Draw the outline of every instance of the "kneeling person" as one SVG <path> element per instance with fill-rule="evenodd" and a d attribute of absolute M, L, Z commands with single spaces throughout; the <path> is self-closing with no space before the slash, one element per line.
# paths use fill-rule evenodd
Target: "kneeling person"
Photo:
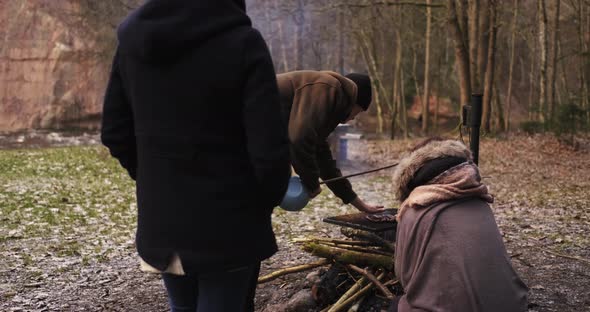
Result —
<path fill-rule="evenodd" d="M 494 201 L 485 185 L 481 183 L 478 167 L 472 161 L 471 151 L 460 142 L 453 140 L 429 139 L 419 144 L 401 161 L 394 174 L 394 191 L 402 203 L 399 210 L 395 259 L 395 271 L 406 293 L 391 305 L 390 311 L 495 312 L 519 312 L 527 310 L 527 287 L 513 269 L 489 203 Z"/>

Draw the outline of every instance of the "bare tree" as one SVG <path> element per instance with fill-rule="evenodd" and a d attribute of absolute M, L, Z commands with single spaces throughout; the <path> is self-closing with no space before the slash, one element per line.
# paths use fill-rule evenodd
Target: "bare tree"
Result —
<path fill-rule="evenodd" d="M 481 93 L 481 85 L 480 74 L 477 62 L 478 49 L 479 45 L 480 37 L 479 23 L 480 7 L 480 0 L 469 0 L 468 3 L 468 28 L 466 33 L 469 39 L 469 51 L 470 67 L 471 87 L 474 92 Z"/>
<path fill-rule="evenodd" d="M 397 119 L 400 119 L 402 114 L 402 110 L 405 110 L 405 107 L 401 105 L 402 98 L 403 96 L 402 92 L 402 88 L 403 82 L 401 78 L 402 67 L 403 41 L 401 37 L 402 35 L 400 31 L 401 25 L 403 25 L 402 21 L 403 17 L 402 10 L 398 10 L 398 24 L 395 28 L 395 43 L 396 48 L 395 53 L 394 72 L 393 83 L 393 100 L 394 102 L 392 111 L 391 124 L 391 130 L 390 138 L 395 139 L 396 123 Z M 399 122 L 401 128 L 403 127 L 402 122 Z"/>
<path fill-rule="evenodd" d="M 429 120 L 429 102 L 430 80 L 430 52 L 431 36 L 432 14 L 432 9 L 429 5 L 426 10 L 427 10 L 427 21 L 425 43 L 425 51 L 424 74 L 424 91 L 422 99 L 422 133 L 427 134 L 428 130 Z M 432 2 L 432 0 L 427 0 L 426 4 L 430 5 Z"/>
<path fill-rule="evenodd" d="M 304 5 L 303 0 L 296 0 L 297 7 L 293 15 L 293 19 L 296 26 L 295 34 L 296 34 L 294 42 L 295 44 L 294 52 L 295 54 L 295 70 L 303 69 L 303 54 L 304 56 L 303 48 L 304 50 L 303 43 L 303 37 L 305 22 L 305 16 Z"/>
<path fill-rule="evenodd" d="M 490 12 L 491 0 L 483 0 L 479 6 L 479 18 L 478 33 L 476 38 L 477 42 L 477 54 L 471 56 L 476 62 L 475 76 L 472 76 L 472 80 L 477 80 L 475 84 L 479 86 L 479 88 L 475 89 L 475 93 L 482 93 L 482 85 L 484 82 L 488 57 L 488 52 L 490 33 Z"/>
<path fill-rule="evenodd" d="M 487 58 L 487 64 L 485 74 L 483 105 L 483 114 L 482 118 L 484 130 L 488 133 L 490 130 L 490 124 L 493 88 L 494 71 L 495 67 L 496 39 L 497 28 L 496 21 L 496 0 L 489 0 L 488 4 L 489 11 L 489 40 Z"/>
<path fill-rule="evenodd" d="M 553 29 L 551 39 L 551 48 L 550 55 L 551 59 L 549 63 L 548 70 L 548 79 L 549 83 L 547 87 L 548 89 L 548 101 L 549 103 L 547 113 L 549 117 L 549 120 L 552 124 L 555 119 L 556 97 L 556 73 L 557 69 L 558 47 L 559 26 L 560 8 L 560 0 L 554 0 L 553 4 L 553 10 L 554 14 L 552 26 Z"/>
<path fill-rule="evenodd" d="M 546 94 L 547 81 L 547 24 L 546 7 L 545 0 L 538 0 L 538 34 L 540 58 L 539 61 L 540 74 L 539 77 L 539 89 L 538 112 L 538 119 L 542 122 L 544 122 L 546 118 L 546 103 L 547 93 Z"/>
<path fill-rule="evenodd" d="M 469 47 L 468 40 L 464 34 L 468 25 L 465 21 L 466 17 L 464 14 L 465 9 L 458 10 L 456 4 L 456 0 L 448 0 L 448 20 L 449 30 L 453 39 L 455 47 L 455 53 L 459 78 L 460 96 L 460 101 L 461 105 L 468 104 L 471 94 L 470 62 L 468 48 Z M 462 3 L 459 8 L 465 8 L 466 5 L 464 1 Z M 457 15 L 459 10 L 462 15 Z"/>
<path fill-rule="evenodd" d="M 515 58 L 515 48 L 516 30 L 516 26 L 518 18 L 519 4 L 518 0 L 514 0 L 513 7 L 513 16 L 511 29 L 510 52 L 509 76 L 508 79 L 508 88 L 506 98 L 505 118 L 504 129 L 506 131 L 510 131 L 510 118 L 512 99 L 513 73 Z"/>
<path fill-rule="evenodd" d="M 586 69 L 590 66 L 588 63 L 590 63 L 590 53 L 588 49 L 588 44 L 584 37 L 585 33 L 584 24 L 584 19 L 587 18 L 590 24 L 590 19 L 584 13 L 586 5 L 585 6 L 584 0 L 578 0 L 577 13 L 578 11 L 578 27 L 579 47 L 581 64 L 586 64 L 583 66 L 579 66 L 580 91 L 581 103 L 582 108 L 586 110 L 588 122 L 590 123 L 590 111 L 589 86 L 590 82 L 588 81 L 590 73 L 586 73 Z M 588 33 L 590 33 L 590 29 L 588 29 Z"/>

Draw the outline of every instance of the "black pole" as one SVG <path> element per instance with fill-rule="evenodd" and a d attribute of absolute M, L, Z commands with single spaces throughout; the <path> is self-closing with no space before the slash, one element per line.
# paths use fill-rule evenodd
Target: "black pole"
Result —
<path fill-rule="evenodd" d="M 473 154 L 473 157 L 475 164 L 478 164 L 479 156 L 479 139 L 482 116 L 482 94 L 473 94 L 471 98 L 471 106 L 468 119 L 467 124 L 470 128 L 470 148 Z"/>

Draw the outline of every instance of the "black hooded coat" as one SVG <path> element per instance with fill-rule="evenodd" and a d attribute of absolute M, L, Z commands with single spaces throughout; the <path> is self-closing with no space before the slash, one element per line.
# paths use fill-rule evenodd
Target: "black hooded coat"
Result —
<path fill-rule="evenodd" d="M 259 32 L 252 28 L 242 0 L 151 0 L 130 14 L 118 28 L 119 43 L 104 101 L 101 140 L 136 181 L 138 207 L 137 250 L 142 259 L 163 272 L 176 252 L 180 258 L 185 272 L 253 263 L 271 256 L 277 249 L 271 222 L 272 209 L 279 203 L 286 190 L 290 174 L 288 141 L 286 125 L 282 122 L 275 73 L 267 47 Z"/>

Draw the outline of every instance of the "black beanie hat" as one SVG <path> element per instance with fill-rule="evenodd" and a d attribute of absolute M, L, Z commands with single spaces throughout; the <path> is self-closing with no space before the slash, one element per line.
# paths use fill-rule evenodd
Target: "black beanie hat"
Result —
<path fill-rule="evenodd" d="M 347 78 L 353 81 L 357 86 L 357 103 L 365 111 L 367 110 L 372 100 L 372 95 L 371 80 L 368 75 L 355 73 L 352 73 L 345 76 Z"/>

